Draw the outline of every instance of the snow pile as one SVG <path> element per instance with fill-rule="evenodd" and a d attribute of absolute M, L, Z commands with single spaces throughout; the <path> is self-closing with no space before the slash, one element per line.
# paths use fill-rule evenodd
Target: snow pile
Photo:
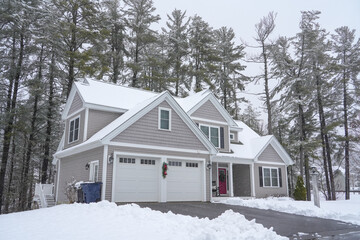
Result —
<path fill-rule="evenodd" d="M 290 198 L 283 197 L 281 198 L 252 199 L 245 200 L 238 198 L 231 198 L 224 200 L 219 201 L 225 204 L 234 205 L 238 205 L 248 207 L 263 209 L 268 209 L 283 212 L 302 215 L 309 216 L 338 220 L 351 223 L 360 225 L 360 194 L 351 194 L 351 200 L 323 201 L 322 200 L 320 204 L 321 208 L 315 207 L 313 202 L 305 201 L 296 201 Z"/>
<path fill-rule="evenodd" d="M 140 208 L 137 204 L 132 204 L 120 206 L 105 201 L 99 203 L 83 204 L 61 205 L 51 208 L 36 210 L 5 215 L 0 215 L 0 233 L 1 239 L 23 240 L 32 239 L 43 240 L 53 239 L 70 240 L 74 239 L 81 240 L 104 239 L 108 240 L 115 239 L 177 239 L 181 240 L 188 239 L 204 240 L 243 239 L 287 239 L 278 235 L 271 229 L 266 229 L 260 224 L 255 223 L 255 220 L 250 221 L 246 220 L 244 216 L 231 210 L 227 211 L 217 218 L 212 220 L 195 218 L 189 216 L 177 215 L 170 213 L 163 213 L 146 208 Z"/>

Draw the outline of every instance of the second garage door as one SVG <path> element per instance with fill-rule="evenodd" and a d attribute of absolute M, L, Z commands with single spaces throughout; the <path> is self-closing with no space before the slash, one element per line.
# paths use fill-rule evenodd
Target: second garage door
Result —
<path fill-rule="evenodd" d="M 167 178 L 167 201 L 203 201 L 203 187 L 202 189 L 203 169 L 202 162 L 190 161 L 169 160 L 168 162 L 169 168 Z"/>

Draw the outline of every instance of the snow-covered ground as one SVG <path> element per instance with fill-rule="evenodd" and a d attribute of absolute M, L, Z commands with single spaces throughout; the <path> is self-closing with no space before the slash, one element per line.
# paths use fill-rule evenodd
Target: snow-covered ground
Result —
<path fill-rule="evenodd" d="M 336 201 L 328 201 L 322 200 L 320 203 L 320 208 L 315 207 L 313 202 L 305 201 L 294 201 L 293 199 L 285 197 L 277 198 L 255 199 L 250 199 L 246 200 L 238 198 L 230 198 L 219 202 L 232 205 L 238 205 L 262 209 L 269 209 L 277 211 L 296 214 L 330 219 L 338 220 L 355 224 L 360 225 L 360 194 L 351 194 L 350 200 L 346 200 L 340 199 Z"/>
<path fill-rule="evenodd" d="M 45 240 L 52 239 L 71 240 L 75 239 L 80 240 L 104 239 L 108 240 L 117 239 L 152 239 L 156 240 L 169 239 L 189 240 L 194 239 L 198 240 L 237 239 L 287 239 L 278 235 L 271 229 L 267 229 L 253 220 L 248 222 L 242 214 L 232 212 L 231 210 L 227 211 L 217 218 L 212 220 L 195 218 L 190 216 L 176 215 L 172 213 L 163 213 L 146 208 L 140 208 L 137 204 L 132 204 L 120 206 L 106 201 L 89 204 L 82 204 L 60 205 L 55 207 L 24 212 L 0 215 L 0 239 L 23 240 Z"/>

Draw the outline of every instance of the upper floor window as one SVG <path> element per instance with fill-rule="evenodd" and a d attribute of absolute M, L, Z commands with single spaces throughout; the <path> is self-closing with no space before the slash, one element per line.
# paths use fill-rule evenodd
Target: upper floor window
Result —
<path fill-rule="evenodd" d="M 219 127 L 216 127 L 204 125 L 200 125 L 200 128 L 202 131 L 209 139 L 214 145 L 215 147 L 219 147 L 220 145 L 219 131 Z"/>
<path fill-rule="evenodd" d="M 71 143 L 77 141 L 79 138 L 79 131 L 80 117 L 78 116 L 70 121 L 69 128 L 69 141 L 67 142 Z"/>
<path fill-rule="evenodd" d="M 171 130 L 171 109 L 163 108 L 159 108 L 159 129 L 164 130 Z"/>

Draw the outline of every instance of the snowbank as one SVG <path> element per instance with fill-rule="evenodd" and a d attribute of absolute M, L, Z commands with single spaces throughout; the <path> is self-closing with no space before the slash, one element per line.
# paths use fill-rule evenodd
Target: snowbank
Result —
<path fill-rule="evenodd" d="M 117 239 L 154 239 L 159 240 L 164 239 L 185 240 L 190 239 L 203 240 L 244 239 L 287 239 L 278 235 L 271 229 L 266 229 L 260 224 L 255 223 L 255 220 L 250 221 L 246 220 L 244 216 L 231 210 L 227 211 L 217 218 L 212 220 L 195 218 L 189 216 L 177 215 L 170 213 L 163 213 L 146 208 L 140 208 L 137 204 L 132 204 L 120 206 L 105 201 L 99 203 L 85 204 L 59 205 L 55 207 L 5 215 L 0 215 L 0 233 L 1 239 L 23 240 L 32 239 L 42 240 L 55 239 L 67 240 L 80 239 L 88 240 L 97 239 L 95 240 L 104 239 L 108 240 Z"/>
<path fill-rule="evenodd" d="M 252 199 L 245 200 L 238 198 L 231 198 L 224 200 L 222 200 L 219 202 L 231 205 L 237 205 L 255 208 L 264 209 L 268 209 L 283 212 L 316 217 L 338 220 L 351 223 L 360 225 L 360 194 L 352 194 L 350 200 L 324 201 L 320 203 L 321 208 L 315 207 L 313 202 L 305 201 L 296 201 L 290 198 L 283 197 L 281 198 Z"/>

